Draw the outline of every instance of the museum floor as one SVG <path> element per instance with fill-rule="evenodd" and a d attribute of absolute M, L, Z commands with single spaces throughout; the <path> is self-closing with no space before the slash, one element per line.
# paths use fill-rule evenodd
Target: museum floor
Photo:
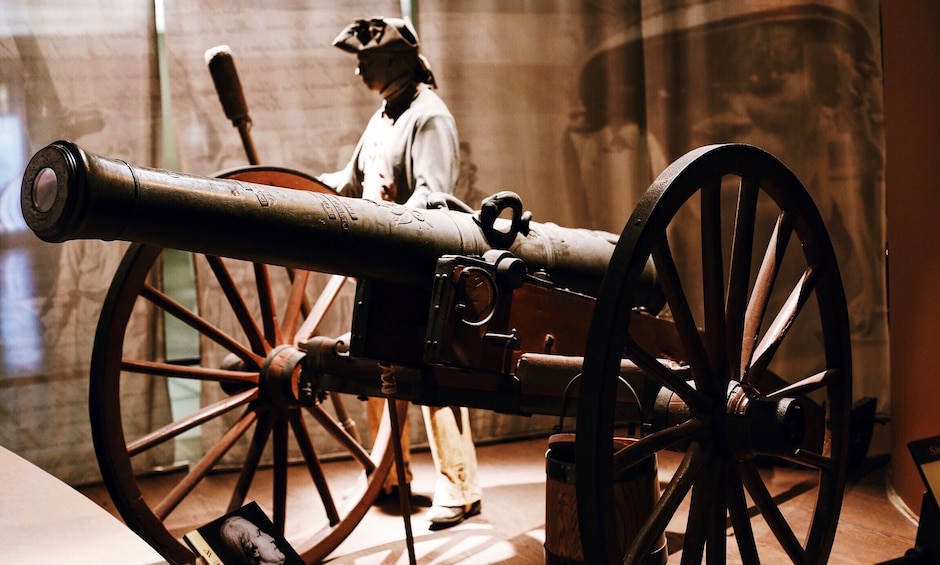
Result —
<path fill-rule="evenodd" d="M 478 446 L 479 465 L 484 492 L 482 513 L 453 528 L 434 532 L 428 531 L 427 522 L 422 519 L 424 508 L 415 508 L 412 520 L 418 564 L 544 564 L 545 492 L 545 461 L 546 441 L 545 437 Z M 868 459 L 850 476 L 830 564 L 875 564 L 902 556 L 913 545 L 917 526 L 889 501 L 886 488 L 887 458 L 887 429 L 877 425 Z M 326 561 L 333 565 L 387 565 L 408 563 L 402 516 L 393 507 L 373 506 L 353 533 Z M 812 512 L 814 499 L 802 493 L 806 478 L 794 469 L 773 469 L 773 487 L 780 509 L 789 516 Z M 428 451 L 420 451 L 413 454 L 414 489 L 417 499 L 430 497 L 433 486 L 433 469 Z M 103 488 L 88 488 L 81 491 L 113 513 L 113 508 Z M 761 553 L 762 563 L 788 563 L 781 554 Z M 661 472 L 667 469 L 671 461 L 660 461 Z M 668 528 L 666 537 L 673 542 L 679 534 L 671 535 Z M 668 561 L 678 562 L 678 554 L 673 553 Z M 761 539 L 759 528 L 755 527 L 755 535 Z"/>

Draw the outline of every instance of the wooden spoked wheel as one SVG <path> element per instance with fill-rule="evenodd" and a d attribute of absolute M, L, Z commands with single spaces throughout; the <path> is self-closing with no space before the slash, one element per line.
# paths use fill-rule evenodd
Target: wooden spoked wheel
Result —
<path fill-rule="evenodd" d="M 99 322 L 92 357 L 90 383 L 90 415 L 96 454 L 109 494 L 127 525 L 174 564 L 195 562 L 195 556 L 182 541 L 183 534 L 250 501 L 257 501 L 307 563 L 322 561 L 355 528 L 371 505 L 391 467 L 390 430 L 386 417 L 371 450 L 361 444 L 336 395 L 321 393 L 313 406 L 301 406 L 285 401 L 281 392 L 301 370 L 284 369 L 283 352 L 292 350 L 295 363 L 303 354 L 294 336 L 299 330 L 313 336 L 342 281 L 334 276 L 319 297 L 308 297 L 307 284 L 313 273 L 197 255 L 218 288 L 211 309 L 188 308 L 163 291 L 158 283 L 164 249 L 136 244 L 128 250 L 111 285 Z M 202 345 L 200 355 L 190 363 L 170 360 L 157 348 L 140 344 L 137 335 L 141 324 L 153 332 L 171 318 L 195 330 Z M 250 167 L 219 175 L 248 182 L 317 191 L 328 190 L 312 178 L 289 170 L 269 167 Z M 165 397 L 170 378 L 200 385 L 209 402 L 190 413 L 171 417 Z M 174 440 L 198 428 L 201 432 L 201 448 L 193 461 L 175 464 Z M 338 476 L 325 470 L 318 452 L 324 443 L 345 471 Z M 270 487 L 251 486 L 258 473 L 271 473 Z M 336 404 L 335 415 L 326 409 L 327 397 Z M 141 395 L 154 395 L 154 402 L 141 403 Z M 164 398 L 162 415 L 158 404 L 161 393 Z"/>
<path fill-rule="evenodd" d="M 586 563 L 645 563 L 666 534 L 672 554 L 681 552 L 681 563 L 753 563 L 764 562 L 825 563 L 832 548 L 845 485 L 849 418 L 852 402 L 850 337 L 845 295 L 832 245 L 818 210 L 800 181 L 773 156 L 752 146 L 732 144 L 703 147 L 682 157 L 661 174 L 642 198 L 620 238 L 601 289 L 590 329 L 579 400 L 576 448 L 578 514 Z M 641 527 L 625 541 L 614 503 L 611 478 L 656 454 L 679 461 Z M 645 434 L 633 443 L 611 455 L 616 377 L 623 356 L 642 370 L 655 389 L 643 405 Z M 632 309 L 631 299 L 645 265 L 651 258 L 668 305 L 659 316 L 672 326 L 677 350 L 665 353 L 643 333 L 650 315 Z M 812 513 L 791 513 L 773 477 L 780 464 L 807 476 L 798 496 L 815 497 Z"/>

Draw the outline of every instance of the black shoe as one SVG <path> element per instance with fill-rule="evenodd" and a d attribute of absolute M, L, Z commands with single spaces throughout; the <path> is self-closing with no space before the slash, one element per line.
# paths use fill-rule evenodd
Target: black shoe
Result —
<path fill-rule="evenodd" d="M 454 507 L 438 506 L 434 506 L 426 513 L 425 517 L 430 523 L 429 530 L 437 530 L 451 527 L 458 524 L 468 518 L 481 513 L 482 507 L 481 501 L 479 500 L 467 505 Z"/>

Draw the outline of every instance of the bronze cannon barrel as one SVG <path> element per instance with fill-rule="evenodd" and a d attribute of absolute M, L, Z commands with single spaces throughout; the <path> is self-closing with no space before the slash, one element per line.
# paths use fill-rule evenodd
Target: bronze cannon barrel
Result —
<path fill-rule="evenodd" d="M 220 256 L 414 285 L 427 285 L 438 258 L 445 255 L 481 255 L 492 248 L 481 229 L 479 215 L 440 209 L 416 210 L 393 204 L 218 178 L 209 178 L 136 166 L 87 152 L 72 142 L 58 140 L 37 152 L 27 166 L 22 183 L 21 202 L 25 221 L 38 237 L 51 243 L 75 239 L 122 240 Z M 561 227 L 551 223 L 528 222 L 526 233 L 518 233 L 508 250 L 525 262 L 529 272 L 545 270 L 556 284 L 591 294 L 599 286 L 618 237 L 606 232 Z M 494 228 L 511 222 L 499 217 L 493 224 Z"/>

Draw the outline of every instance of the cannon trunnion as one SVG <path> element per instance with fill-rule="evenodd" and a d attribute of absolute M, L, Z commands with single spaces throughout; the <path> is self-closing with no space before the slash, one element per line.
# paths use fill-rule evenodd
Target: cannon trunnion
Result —
<path fill-rule="evenodd" d="M 372 444 L 359 438 L 341 399 L 347 396 L 391 396 L 403 410 L 406 401 L 432 405 L 458 405 L 520 415 L 566 415 L 576 422 L 573 461 L 581 557 L 587 563 L 641 563 L 660 555 L 663 535 L 680 508 L 689 514 L 680 546 L 668 548 L 687 562 L 826 562 L 831 548 L 845 484 L 851 387 L 851 358 L 844 290 L 825 226 L 803 185 L 774 157 L 752 146 L 731 144 L 700 148 L 675 161 L 648 189 L 620 235 L 535 223 L 512 194 L 500 193 L 473 214 L 442 209 L 417 210 L 338 196 L 299 172 L 251 167 L 209 178 L 143 168 L 89 154 L 70 142 L 58 142 L 36 153 L 23 178 L 23 215 L 37 236 L 52 243 L 79 238 L 133 241 L 103 307 L 92 358 L 90 409 L 96 452 L 110 493 L 126 522 L 174 564 L 193 560 L 171 515 L 216 468 L 235 468 L 237 476 L 227 510 L 244 503 L 269 442 L 274 487 L 269 499 L 274 521 L 309 563 L 323 560 L 361 520 L 391 467 L 389 421 Z M 193 414 L 140 429 L 125 426 L 123 397 L 167 377 L 199 380 L 218 395 Z M 219 317 L 178 304 L 155 284 L 164 246 L 200 254 L 228 307 Z M 192 327 L 222 355 L 204 353 L 192 366 L 141 354 L 126 336 L 136 316 L 171 315 Z M 169 490 L 151 494 L 142 478 L 169 441 L 190 429 L 219 422 L 220 436 Z M 644 513 L 625 513 L 616 507 L 615 477 L 629 476 L 666 450 L 683 454 L 659 496 Z M 777 507 L 773 481 L 760 472 L 762 464 L 784 460 L 813 476 L 814 513 L 793 518 Z M 364 479 L 341 503 L 322 467 L 310 428 L 317 427 L 344 449 Z M 346 277 L 358 278 L 349 336 L 323 335 L 317 330 Z M 320 515 L 288 513 L 289 461 L 305 467 L 320 499 Z M 307 293 L 312 270 L 334 274 L 317 297 Z M 236 266 L 243 266 L 253 284 L 243 285 Z M 234 448 L 242 437 L 250 438 L 241 452 Z"/>

